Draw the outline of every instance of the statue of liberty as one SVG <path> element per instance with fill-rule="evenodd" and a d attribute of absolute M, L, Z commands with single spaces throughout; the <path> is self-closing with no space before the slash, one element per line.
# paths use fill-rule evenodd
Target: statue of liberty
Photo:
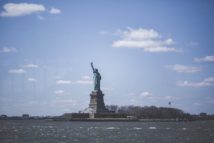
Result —
<path fill-rule="evenodd" d="M 91 62 L 91 66 L 93 71 L 94 77 L 94 90 L 99 91 L 100 91 L 100 84 L 101 76 L 99 72 L 98 73 L 98 69 L 93 67 L 93 62 Z"/>

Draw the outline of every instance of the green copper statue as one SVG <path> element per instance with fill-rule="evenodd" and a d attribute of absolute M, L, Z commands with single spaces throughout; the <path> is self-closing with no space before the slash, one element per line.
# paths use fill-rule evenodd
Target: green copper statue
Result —
<path fill-rule="evenodd" d="M 94 77 L 94 90 L 99 91 L 100 91 L 100 84 L 101 76 L 99 72 L 98 73 L 98 69 L 93 67 L 93 62 L 91 62 L 91 66 L 93 71 Z"/>

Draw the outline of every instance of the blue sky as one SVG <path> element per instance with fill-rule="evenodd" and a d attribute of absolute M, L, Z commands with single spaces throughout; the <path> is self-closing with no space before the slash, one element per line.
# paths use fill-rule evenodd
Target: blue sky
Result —
<path fill-rule="evenodd" d="M 146 0 L 110 0 L 106 1 L 102 0 L 93 0 L 89 1 L 75 0 L 46 0 L 48 1 L 36 0 L 6 1 L 2 0 L 0 6 L 0 114 L 15 115 L 20 115 L 27 112 L 31 115 L 60 115 L 66 112 L 77 112 L 88 107 L 89 101 L 89 95 L 93 88 L 93 74 L 89 63 L 93 61 L 95 67 L 99 69 L 102 77 L 101 84 L 101 88 L 105 95 L 105 102 L 107 105 L 114 104 L 118 105 L 161 106 L 169 106 L 168 101 L 173 102 L 170 106 L 182 109 L 186 112 L 193 113 L 205 112 L 213 114 L 214 102 L 214 39 L 214 20 L 213 16 L 214 12 L 214 5 L 213 1 L 203 0 L 175 1 L 177 0 L 152 1 Z"/>

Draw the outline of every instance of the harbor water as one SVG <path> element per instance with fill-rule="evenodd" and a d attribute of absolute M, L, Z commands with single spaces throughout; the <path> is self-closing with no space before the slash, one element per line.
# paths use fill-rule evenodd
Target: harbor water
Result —
<path fill-rule="evenodd" d="M 37 120 L 0 120 L 0 143 L 62 143 L 210 143 L 214 142 L 214 121 L 205 121 L 183 122 L 115 122 L 88 122 L 74 121 L 68 122 Z"/>

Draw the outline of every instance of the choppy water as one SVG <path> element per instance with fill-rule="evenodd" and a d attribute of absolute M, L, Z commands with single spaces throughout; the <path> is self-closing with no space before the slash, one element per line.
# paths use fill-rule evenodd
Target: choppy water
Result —
<path fill-rule="evenodd" d="M 41 143 L 95 143 L 210 143 L 214 142 L 214 122 L 209 121 L 209 122 L 204 121 L 192 122 L 63 122 L 45 121 L 27 120 L 25 121 L 20 120 L 16 121 L 0 121 L 0 143 Z"/>

